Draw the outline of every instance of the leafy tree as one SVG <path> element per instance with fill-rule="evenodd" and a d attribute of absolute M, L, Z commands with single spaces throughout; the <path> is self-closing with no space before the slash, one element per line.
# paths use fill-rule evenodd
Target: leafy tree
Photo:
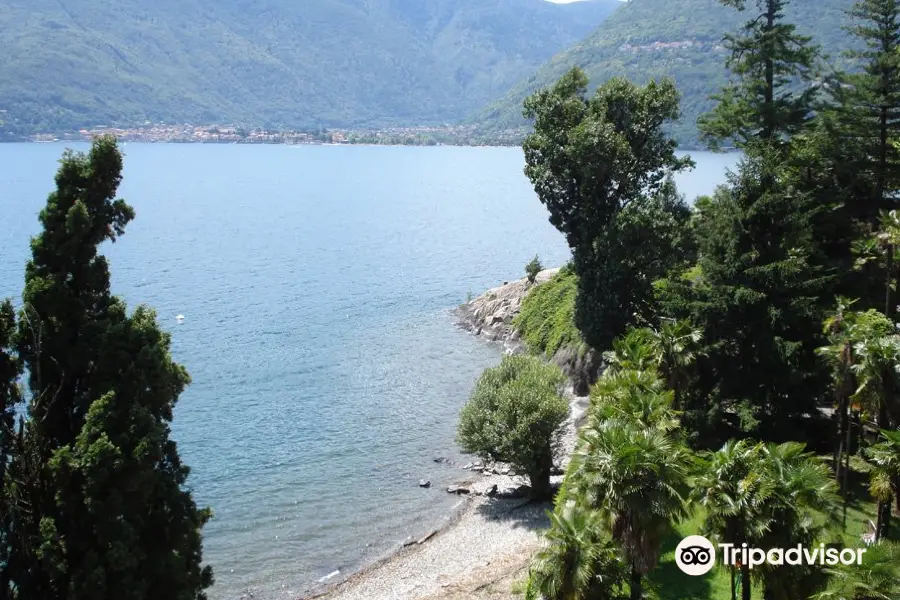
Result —
<path fill-rule="evenodd" d="M 876 417 L 881 427 L 888 428 L 897 423 L 900 412 L 900 399 L 897 394 L 900 387 L 900 374 L 897 370 L 897 366 L 900 361 L 900 336 L 892 332 L 888 335 L 864 337 L 855 343 L 854 348 L 856 360 L 851 368 L 857 379 L 858 387 L 852 398 L 859 401 L 869 414 Z"/>
<path fill-rule="evenodd" d="M 529 476 L 534 497 L 542 499 L 550 496 L 550 479 L 554 450 L 558 444 L 561 426 L 569 414 L 568 401 L 560 394 L 565 378 L 559 369 L 532 356 L 505 356 L 499 366 L 486 370 L 479 379 L 467 403 L 462 409 L 458 429 L 458 442 L 465 452 L 476 454 L 486 459 L 509 463 Z"/>
<path fill-rule="evenodd" d="M 542 90 L 525 100 L 525 116 L 534 119 L 534 132 L 525 140 L 526 172 L 541 202 L 549 209 L 551 223 L 564 234 L 573 254 L 573 263 L 579 284 L 575 320 L 590 346 L 602 349 L 618 336 L 652 297 L 652 282 L 666 273 L 685 251 L 670 244 L 679 237 L 670 233 L 660 236 L 658 226 L 683 223 L 688 214 L 669 177 L 692 164 L 690 160 L 675 157 L 675 143 L 667 138 L 661 127 L 678 115 L 678 97 L 671 80 L 639 87 L 617 77 L 601 85 L 589 100 L 586 96 L 587 79 L 576 67 L 551 88 Z M 652 228 L 643 227 L 648 222 L 661 224 Z"/>
<path fill-rule="evenodd" d="M 605 531 L 599 512 L 582 509 L 576 505 L 568 505 L 550 513 L 551 526 L 545 535 L 545 545 L 534 558 L 530 567 L 525 600 L 536 600 L 540 597 L 546 600 L 618 600 L 625 597 L 623 591 L 627 573 L 615 547 Z"/>
<path fill-rule="evenodd" d="M 651 331 L 646 328 L 630 328 L 623 334 L 612 341 L 612 349 L 603 353 L 604 360 L 606 360 L 612 372 L 626 371 L 627 370 L 642 371 L 654 368 L 655 357 L 651 345 Z"/>
<path fill-rule="evenodd" d="M 784 22 L 784 9 L 790 0 L 750 0 L 758 8 L 737 34 L 725 35 L 725 46 L 732 53 L 726 64 L 738 81 L 725 87 L 715 98 L 718 102 L 713 111 L 701 118 L 699 123 L 703 136 L 714 146 L 724 140 L 734 140 L 741 148 L 757 142 L 771 143 L 789 138 L 802 129 L 810 118 L 815 88 L 809 85 L 801 92 L 796 91 L 797 81 L 809 83 L 817 53 L 809 37 L 798 34 L 794 25 Z M 722 4 L 744 12 L 747 8 L 748 0 L 721 0 Z"/>
<path fill-rule="evenodd" d="M 132 208 L 115 196 L 121 177 L 122 157 L 113 138 L 96 139 L 88 155 L 65 152 L 56 179 L 57 186 L 39 216 L 43 229 L 32 241 L 32 258 L 28 264 L 16 345 L 27 369 L 31 398 L 20 447 L 10 468 L 12 512 L 10 573 L 17 599 L 202 599 L 213 578 L 209 567 L 201 567 L 201 527 L 210 516 L 207 510 L 198 510 L 185 484 L 189 469 L 181 463 L 169 430 L 173 407 L 189 378 L 184 368 L 171 360 L 168 335 L 158 329 L 153 311 L 143 306 L 128 316 L 124 302 L 110 294 L 108 263 L 97 251 L 104 241 L 116 241 L 134 215 Z"/>
<path fill-rule="evenodd" d="M 630 587 L 632 600 L 642 598 L 643 579 L 657 564 L 662 543 L 671 528 L 672 522 L 685 516 L 686 481 L 690 460 L 688 452 L 674 435 L 658 429 L 642 428 L 635 422 L 613 420 L 605 421 L 594 418 L 582 430 L 564 482 L 564 491 L 572 503 L 600 512 L 608 532 L 619 545 L 631 570 Z"/>
<path fill-rule="evenodd" d="M 537 255 L 526 265 L 525 269 L 527 280 L 529 284 L 534 284 L 536 280 L 537 276 L 543 269 L 543 267 Z"/>
<path fill-rule="evenodd" d="M 830 578 L 825 590 L 812 596 L 814 600 L 891 600 L 900 597 L 900 544 L 883 542 L 868 548 L 863 556 L 862 565 L 839 565 L 832 569 L 827 570 Z"/>

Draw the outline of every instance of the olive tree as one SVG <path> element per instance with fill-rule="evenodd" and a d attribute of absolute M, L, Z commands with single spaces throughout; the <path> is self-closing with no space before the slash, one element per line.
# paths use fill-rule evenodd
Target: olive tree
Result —
<path fill-rule="evenodd" d="M 560 427 L 567 417 L 569 410 L 568 403 L 561 393 L 565 378 L 558 368 L 532 356 L 506 356 L 499 366 L 487 369 L 479 379 L 467 403 L 462 409 L 458 431 L 458 441 L 464 451 L 477 455 L 484 459 L 510 463 L 516 470 L 528 475 L 535 498 L 547 498 L 550 493 L 550 478 L 554 449 L 559 441 Z"/>

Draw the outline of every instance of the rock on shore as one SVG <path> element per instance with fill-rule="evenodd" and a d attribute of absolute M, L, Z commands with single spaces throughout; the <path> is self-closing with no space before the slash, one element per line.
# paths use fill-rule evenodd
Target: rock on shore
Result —
<path fill-rule="evenodd" d="M 532 288 L 547 281 L 559 272 L 559 268 L 542 270 L 538 275 L 534 284 L 529 284 L 525 278 L 505 283 L 489 290 L 472 300 L 460 306 L 456 311 L 459 325 L 463 328 L 490 341 L 502 344 L 506 353 L 520 353 L 526 351 L 526 346 L 511 323 L 520 311 L 522 302 Z M 560 367 L 571 381 L 573 394 L 577 396 L 586 396 L 589 392 L 590 386 L 596 381 L 603 366 L 601 354 L 592 350 L 581 352 L 577 348 L 562 346 L 549 361 Z"/>
<path fill-rule="evenodd" d="M 558 272 L 559 268 L 542 270 L 536 277 L 535 284 L 529 284 L 526 278 L 504 283 L 503 285 L 490 289 L 474 299 L 460 306 L 457 310 L 460 325 L 465 329 L 490 341 L 502 343 L 507 351 L 513 353 L 524 351 L 525 347 L 512 325 L 513 320 L 520 310 L 522 301 L 534 285 L 538 285 L 549 280 Z"/>

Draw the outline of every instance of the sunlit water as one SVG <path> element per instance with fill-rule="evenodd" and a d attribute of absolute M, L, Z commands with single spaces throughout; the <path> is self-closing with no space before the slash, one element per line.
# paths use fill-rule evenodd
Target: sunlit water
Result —
<path fill-rule="evenodd" d="M 256 598 L 295 597 L 338 568 L 345 574 L 441 523 L 457 500 L 440 489 L 461 475 L 455 467 L 433 462 L 439 456 L 461 461 L 453 441 L 457 414 L 480 371 L 499 361 L 499 350 L 456 329 L 450 311 L 467 296 L 521 275 L 526 262 L 537 253 L 547 265 L 560 265 L 569 253 L 522 173 L 523 157 L 518 149 L 455 148 L 320 147 L 128 144 L 122 195 L 136 208 L 137 217 L 119 242 L 104 249 L 111 261 L 113 290 L 129 302 L 153 304 L 163 327 L 172 332 L 174 356 L 188 367 L 194 381 L 177 405 L 174 434 L 184 459 L 192 468 L 190 482 L 198 503 L 212 507 L 216 517 L 205 529 L 205 558 L 214 566 L 217 582 L 210 594 L 212 599 L 231 600 L 251 591 Z M 37 231 L 36 215 L 50 192 L 61 144 L 0 144 L 0 297 L 20 295 L 29 237 Z M 688 198 L 711 191 L 735 156 L 694 153 L 698 169 L 677 179 Z M 417 487 L 420 477 L 433 481 L 431 490 Z"/>

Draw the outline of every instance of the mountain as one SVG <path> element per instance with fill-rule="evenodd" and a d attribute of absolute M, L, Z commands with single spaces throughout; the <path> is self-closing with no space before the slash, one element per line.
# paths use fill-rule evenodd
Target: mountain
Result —
<path fill-rule="evenodd" d="M 498 97 L 559 50 L 585 36 L 620 4 L 615 0 L 595 0 L 573 4 L 555 4 L 540 0 L 153 0 L 0 0 L 0 131 L 53 131 L 83 126 L 156 122 L 228 123 L 296 127 L 440 123 L 457 120 Z"/>
<path fill-rule="evenodd" d="M 713 106 L 710 96 L 720 90 L 728 77 L 725 64 L 728 54 L 722 44 L 723 33 L 735 31 L 749 17 L 723 5 L 717 0 L 629 0 L 585 39 L 553 57 L 532 76 L 520 82 L 500 100 L 472 116 L 469 121 L 482 125 L 485 130 L 492 131 L 521 127 L 526 124 L 521 115 L 523 99 L 538 89 L 551 85 L 573 66 L 582 67 L 594 86 L 618 74 L 640 83 L 667 76 L 673 77 L 682 96 L 682 118 L 671 130 L 683 147 L 699 147 L 696 118 Z M 803 34 L 810 35 L 831 58 L 825 61 L 833 65 L 850 42 L 842 27 L 848 23 L 844 12 L 854 0 L 792 0 L 785 14 Z"/>

